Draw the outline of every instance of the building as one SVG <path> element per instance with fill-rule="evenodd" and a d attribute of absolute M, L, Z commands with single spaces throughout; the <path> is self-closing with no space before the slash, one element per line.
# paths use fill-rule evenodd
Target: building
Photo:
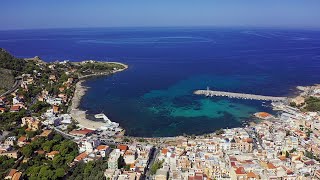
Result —
<path fill-rule="evenodd" d="M 52 151 L 48 153 L 46 153 L 46 157 L 52 160 L 53 160 L 54 157 L 59 154 L 59 151 Z"/>
<path fill-rule="evenodd" d="M 24 146 L 27 142 L 27 137 L 26 136 L 22 136 L 18 139 L 17 144 L 20 148 L 21 147 Z"/>
<path fill-rule="evenodd" d="M 22 173 L 20 172 L 15 169 L 11 169 L 7 175 L 4 179 L 9 180 L 20 180 L 21 178 Z"/>
<path fill-rule="evenodd" d="M 154 175 L 154 180 L 167 180 L 168 172 L 168 171 L 164 169 L 160 169 L 158 170 L 157 171 L 155 177 Z"/>
<path fill-rule="evenodd" d="M 0 156 L 5 156 L 16 159 L 20 156 L 20 153 L 16 150 L 14 151 L 12 151 L 0 152 Z"/>
<path fill-rule="evenodd" d="M 75 156 L 74 162 L 78 162 L 82 161 L 89 156 L 88 155 L 86 152 L 84 152 L 80 154 L 76 157 Z"/>
<path fill-rule="evenodd" d="M 24 117 L 20 120 L 22 121 L 21 127 L 27 126 L 27 130 L 32 131 L 36 131 L 40 129 L 41 127 L 41 121 L 35 118 L 31 117 Z"/>
<path fill-rule="evenodd" d="M 121 155 L 120 150 L 121 149 L 115 149 L 110 153 L 108 161 L 108 169 L 118 169 L 118 160 Z"/>
<path fill-rule="evenodd" d="M 83 137 L 93 134 L 95 131 L 93 130 L 89 130 L 91 129 L 83 128 L 85 129 L 78 130 L 74 130 L 69 132 L 69 134 L 76 136 Z"/>
<path fill-rule="evenodd" d="M 51 139 L 53 138 L 53 131 L 51 130 L 43 130 L 43 132 L 38 136 L 42 137 L 46 137 L 45 138 L 50 140 Z"/>
<path fill-rule="evenodd" d="M 4 145 L 10 146 L 14 146 L 14 145 L 16 141 L 16 137 L 14 136 L 10 136 L 12 137 L 9 137 L 4 141 Z"/>
<path fill-rule="evenodd" d="M 106 157 L 106 155 L 108 152 L 110 148 L 108 147 L 110 146 L 104 145 L 99 145 L 96 149 L 96 150 L 98 153 L 99 154 L 103 157 Z"/>

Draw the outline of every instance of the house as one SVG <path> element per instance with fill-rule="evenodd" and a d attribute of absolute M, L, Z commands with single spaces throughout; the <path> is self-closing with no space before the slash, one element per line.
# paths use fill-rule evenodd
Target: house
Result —
<path fill-rule="evenodd" d="M 117 148 L 121 150 L 120 151 L 124 152 L 128 150 L 129 149 L 127 145 L 121 145 L 123 144 L 117 146 Z"/>
<path fill-rule="evenodd" d="M 18 171 L 15 169 L 11 169 L 7 175 L 4 179 L 13 180 L 20 180 L 21 178 L 22 173 Z"/>
<path fill-rule="evenodd" d="M 66 89 L 63 87 L 59 87 L 59 91 L 62 92 Z"/>
<path fill-rule="evenodd" d="M 10 136 L 12 137 L 9 137 L 5 140 L 4 145 L 13 146 L 14 146 L 14 144 L 16 141 L 16 137 L 14 136 Z"/>
<path fill-rule="evenodd" d="M 46 153 L 46 157 L 51 159 L 52 160 L 55 156 L 59 154 L 59 151 L 51 151 L 50 153 Z"/>
<path fill-rule="evenodd" d="M 231 179 L 238 180 L 246 180 L 247 178 L 247 174 L 244 168 L 242 167 L 236 167 L 236 168 L 231 170 L 230 175 Z"/>
<path fill-rule="evenodd" d="M 314 174 L 314 176 L 318 179 L 320 179 L 320 169 L 318 170 L 316 170 Z"/>
<path fill-rule="evenodd" d="M 19 112 L 21 108 L 19 105 L 12 105 L 10 109 L 10 112 Z"/>
<path fill-rule="evenodd" d="M 1 96 L 0 99 L 0 103 L 5 103 L 7 100 L 5 96 Z"/>
<path fill-rule="evenodd" d="M 108 161 L 108 169 L 118 169 L 118 160 L 121 155 L 120 150 L 121 149 L 115 149 L 110 153 Z"/>
<path fill-rule="evenodd" d="M 18 171 L 15 169 L 11 169 L 5 178 L 6 179 L 10 179 L 10 180 L 14 177 L 12 176 Z"/>
<path fill-rule="evenodd" d="M 258 112 L 254 114 L 257 118 L 264 119 L 265 120 L 269 119 L 273 117 L 272 115 L 266 112 Z"/>
<path fill-rule="evenodd" d="M 52 110 L 53 108 L 53 113 L 56 114 L 60 113 L 59 112 L 59 106 L 55 105 L 53 105 Z"/>
<path fill-rule="evenodd" d="M 134 164 L 136 159 L 136 155 L 135 152 L 134 152 L 131 150 L 127 150 L 124 155 L 123 158 L 124 158 L 124 162 L 128 165 L 130 164 Z"/>
<path fill-rule="evenodd" d="M 247 180 L 257 180 L 258 178 L 258 177 L 254 172 L 250 172 L 248 173 L 247 174 Z"/>
<path fill-rule="evenodd" d="M 0 156 L 7 156 L 8 157 L 17 159 L 20 155 L 20 153 L 16 150 L 14 151 L 8 151 L 2 152 L 1 151 Z"/>
<path fill-rule="evenodd" d="M 93 130 L 89 130 L 91 129 L 83 128 L 85 129 L 78 130 L 74 130 L 69 132 L 69 134 L 76 136 L 84 137 L 85 136 L 93 134 L 95 131 Z"/>
<path fill-rule="evenodd" d="M 106 157 L 106 155 L 109 150 L 109 146 L 105 145 L 99 145 L 96 149 L 96 150 L 102 157 Z"/>
<path fill-rule="evenodd" d="M 44 137 L 50 140 L 51 138 L 52 140 L 53 135 L 53 131 L 51 130 L 43 130 L 43 132 L 38 136 L 43 137 Z"/>
<path fill-rule="evenodd" d="M 55 75 L 50 75 L 49 78 L 50 81 L 54 81 L 55 82 L 57 80 Z"/>
<path fill-rule="evenodd" d="M 22 136 L 18 139 L 17 144 L 19 147 L 23 147 L 27 142 L 27 137 L 26 136 Z"/>
<path fill-rule="evenodd" d="M 2 107 L 0 107 L 0 114 L 5 112 L 6 110 L 6 108 Z"/>
<path fill-rule="evenodd" d="M 87 139 L 83 139 L 79 144 L 78 147 L 79 145 L 79 152 L 84 152 L 84 151 L 88 153 L 89 153 L 93 152 L 94 148 L 96 148 L 99 144 L 100 146 L 100 141 L 96 139 L 92 139 L 88 138 Z"/>
<path fill-rule="evenodd" d="M 92 161 L 97 161 L 102 159 L 101 155 L 98 155 L 94 153 L 92 153 L 88 154 L 88 155 L 84 160 L 85 163 Z"/>
<path fill-rule="evenodd" d="M 24 117 L 20 120 L 22 120 L 22 122 L 21 126 L 24 127 L 22 126 L 27 126 L 27 130 L 32 131 L 36 131 L 40 129 L 41 127 L 41 121 L 32 117 Z"/>
<path fill-rule="evenodd" d="M 158 169 L 154 178 L 156 180 L 167 180 L 168 172 L 167 170 L 163 169 L 159 169 L 159 171 Z"/>
<path fill-rule="evenodd" d="M 89 156 L 88 155 L 86 152 L 84 152 L 80 154 L 76 157 L 75 156 L 74 162 L 78 162 L 82 161 Z"/>

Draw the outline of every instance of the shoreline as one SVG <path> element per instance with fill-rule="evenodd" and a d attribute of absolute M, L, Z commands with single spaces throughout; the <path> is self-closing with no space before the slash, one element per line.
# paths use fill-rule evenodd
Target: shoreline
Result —
<path fill-rule="evenodd" d="M 81 83 L 85 82 L 88 78 L 99 76 L 105 76 L 109 75 L 126 70 L 127 68 L 128 70 L 128 65 L 122 63 L 116 62 L 105 62 L 108 63 L 115 63 L 124 66 L 124 67 L 125 68 L 112 71 L 111 73 L 109 72 L 94 74 L 87 75 L 80 77 L 79 76 L 79 81 L 76 83 L 75 88 L 74 94 L 71 103 L 71 105 L 68 110 L 73 120 L 77 122 L 80 127 L 91 129 L 95 129 L 95 130 L 105 125 L 105 122 L 93 121 L 87 118 L 87 112 L 86 110 L 82 110 L 78 107 L 80 107 L 81 100 L 84 95 L 85 95 L 88 88 Z"/>
<path fill-rule="evenodd" d="M 123 71 L 127 69 L 128 69 L 128 65 L 122 63 L 116 62 L 105 62 L 108 63 L 113 63 L 121 65 L 125 67 L 123 69 L 113 70 L 111 73 L 109 72 L 92 74 L 79 77 L 79 81 L 76 84 L 74 95 L 71 106 L 70 107 L 71 111 L 69 111 L 71 116 L 75 121 L 79 123 L 78 125 L 83 128 L 93 129 L 97 129 L 104 125 L 105 125 L 105 123 L 100 121 L 94 121 L 87 118 L 87 112 L 86 110 L 82 110 L 79 108 L 81 101 L 82 98 L 85 94 L 88 88 L 81 83 L 85 82 L 88 79 L 92 77 L 103 76 L 111 75 L 115 73 Z M 182 135 L 175 136 L 155 137 L 139 137 L 124 135 L 124 137 L 132 139 L 171 139 L 185 137 Z M 212 132 L 199 135 L 196 135 L 196 137 L 200 137 L 206 135 L 214 135 L 215 133 L 214 131 Z M 248 125 L 252 123 L 261 123 L 263 120 L 260 122 L 254 121 L 246 121 L 247 125 Z M 298 88 L 302 86 L 298 86 L 295 88 L 299 90 L 295 93 L 303 91 L 302 90 Z M 308 88 L 311 86 L 305 86 L 304 87 Z M 272 111 L 280 111 L 278 110 L 272 109 L 274 110 Z M 293 98 L 291 97 L 285 97 L 288 98 Z"/>

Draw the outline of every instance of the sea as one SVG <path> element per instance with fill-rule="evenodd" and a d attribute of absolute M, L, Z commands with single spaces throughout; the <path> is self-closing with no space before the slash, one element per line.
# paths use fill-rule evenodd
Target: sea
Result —
<path fill-rule="evenodd" d="M 87 110 L 89 114 L 104 113 L 113 121 L 118 122 L 126 131 L 126 135 L 141 137 L 159 137 L 185 135 L 198 135 L 213 132 L 221 128 L 231 128 L 243 126 L 243 122 L 252 120 L 252 114 L 258 111 L 264 111 L 277 115 L 270 107 L 270 102 L 213 97 L 197 96 L 192 93 L 196 90 L 209 88 L 213 90 L 276 96 L 292 96 L 297 93 L 296 86 L 302 86 L 320 83 L 320 31 L 310 30 L 247 28 L 189 27 L 140 28 L 92 28 L 58 29 L 18 30 L 0 31 L 0 46 L 18 57 L 30 57 L 39 56 L 46 61 L 51 62 L 59 60 L 79 61 L 83 60 L 118 61 L 130 65 L 128 70 L 110 76 L 91 78 L 83 84 L 90 88 L 81 101 L 80 109 Z"/>

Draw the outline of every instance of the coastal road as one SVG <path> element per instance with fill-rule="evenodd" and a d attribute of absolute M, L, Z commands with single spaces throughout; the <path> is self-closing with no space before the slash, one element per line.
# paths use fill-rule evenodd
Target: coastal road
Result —
<path fill-rule="evenodd" d="M 22 78 L 21 77 L 17 77 L 15 82 L 13 86 L 7 91 L 6 92 L 1 94 L 0 97 L 4 96 L 13 92 L 17 89 L 19 89 L 17 88 L 21 85 L 22 81 Z"/>
<path fill-rule="evenodd" d="M 157 158 L 158 155 L 160 151 L 160 148 L 155 147 L 154 146 L 150 155 L 149 162 L 146 168 L 145 176 L 141 179 L 147 179 L 147 180 L 151 179 L 150 174 L 150 169 L 154 163 Z"/>

